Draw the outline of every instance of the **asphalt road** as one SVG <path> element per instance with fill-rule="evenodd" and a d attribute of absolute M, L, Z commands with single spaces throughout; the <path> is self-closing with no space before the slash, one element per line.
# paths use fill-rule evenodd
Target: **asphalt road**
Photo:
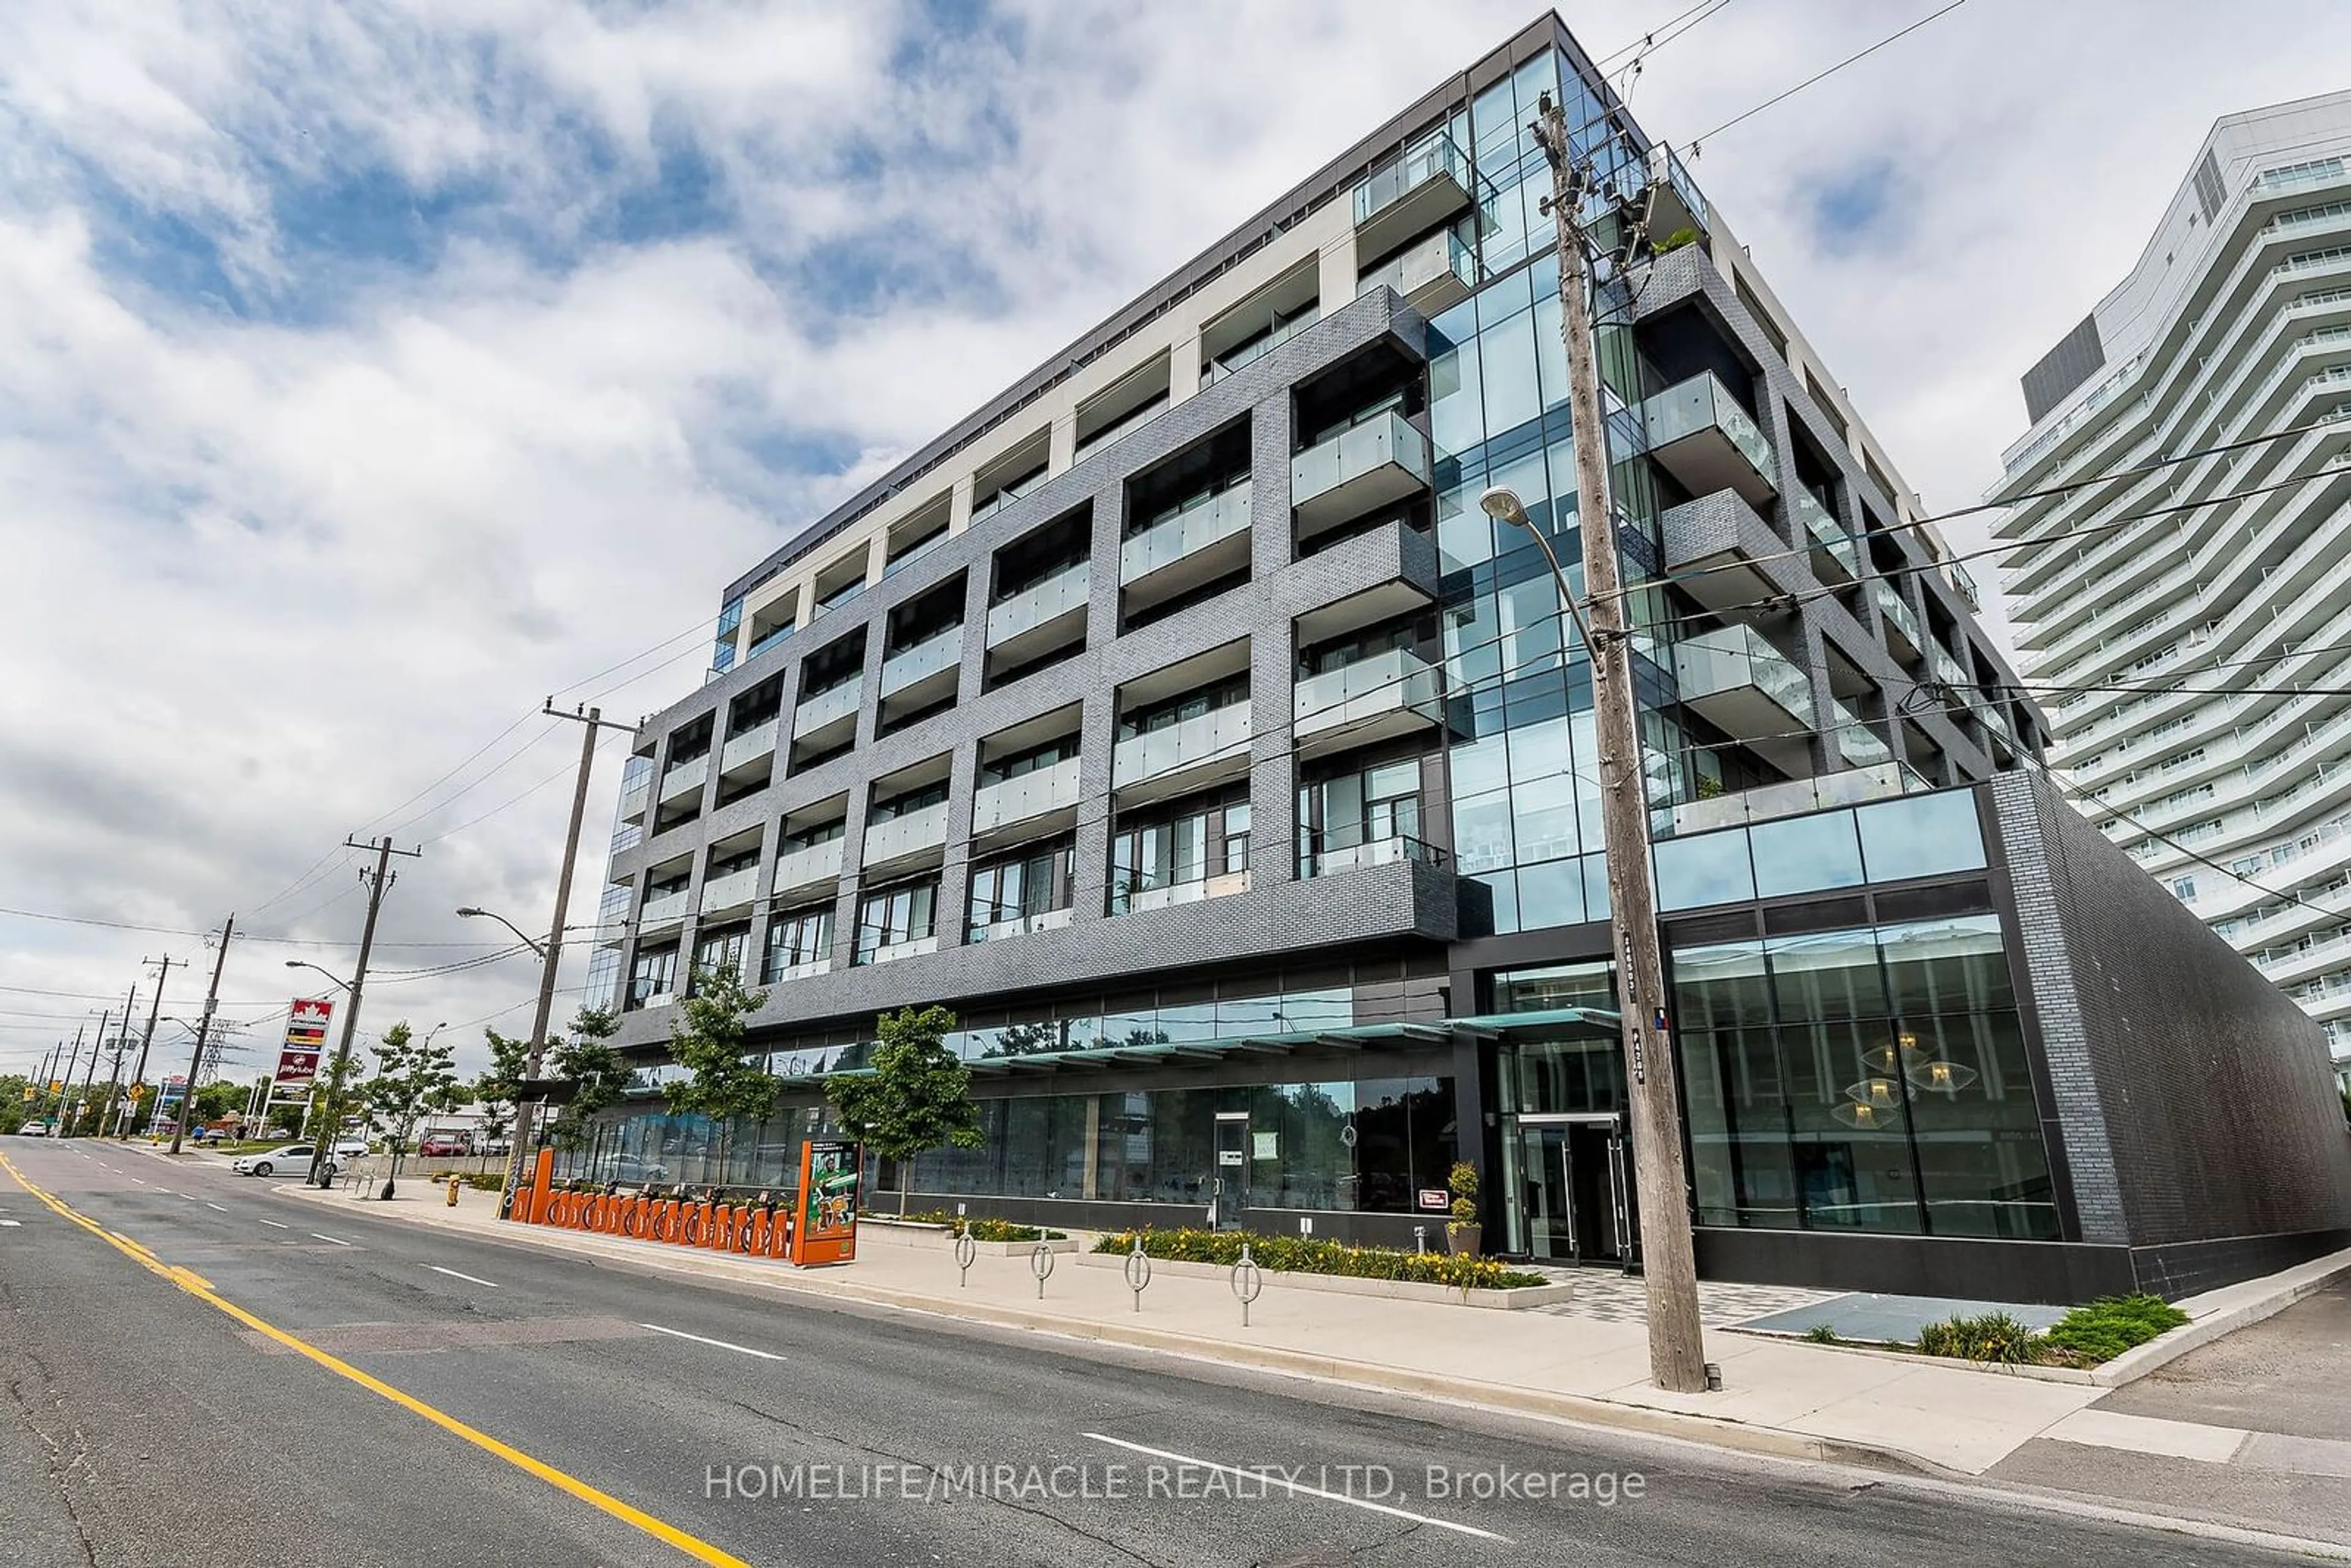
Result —
<path fill-rule="evenodd" d="M 59 1213 L 2 1173 L 0 1256 L 0 1564 L 202 1567 L 212 1564 L 1427 1564 L 1662 1563 L 1823 1565 L 1934 1561 L 2157 1564 L 2285 1562 L 2262 1549 L 2021 1505 L 2015 1499 L 1817 1466 L 1792 1465 L 946 1323 L 938 1320 L 637 1271 L 290 1200 L 214 1163 L 172 1162 L 116 1146 L 9 1139 L 0 1153 L 72 1213 Z"/>

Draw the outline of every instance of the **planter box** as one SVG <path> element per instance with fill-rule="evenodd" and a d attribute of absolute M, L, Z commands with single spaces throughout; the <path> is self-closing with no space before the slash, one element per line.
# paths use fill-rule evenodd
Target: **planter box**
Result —
<path fill-rule="evenodd" d="M 1267 1288 L 1297 1289 L 1344 1294 L 1438 1302 L 1497 1310 L 1517 1310 L 1561 1304 L 1573 1299 L 1577 1287 L 1572 1282 L 1502 1290 L 1473 1289 L 1467 1291 L 1448 1285 L 1268 1270 L 1264 1270 Z M 1180 1278 L 1229 1280 L 1231 1266 L 1152 1258 L 1154 1275 L 1165 1273 Z M 1123 1270 L 1126 1254 L 1085 1252 L 1079 1257 L 1081 1266 Z"/>
<path fill-rule="evenodd" d="M 953 1236 L 946 1228 L 933 1224 L 898 1220 L 893 1218 L 860 1217 L 858 1224 L 861 1239 L 878 1244 L 931 1248 L 945 1252 L 953 1250 Z M 1040 1243 L 1035 1239 L 1008 1242 L 974 1240 L 977 1257 L 1029 1257 Z M 1041 1242 L 1053 1253 L 1077 1252 L 1080 1244 L 1075 1238 L 1065 1237 Z"/>

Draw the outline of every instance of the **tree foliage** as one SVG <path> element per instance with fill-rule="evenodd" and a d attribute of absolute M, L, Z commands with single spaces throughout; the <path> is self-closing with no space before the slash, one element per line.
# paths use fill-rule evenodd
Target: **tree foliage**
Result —
<path fill-rule="evenodd" d="M 777 1082 L 762 1065 L 747 1057 L 747 1015 L 765 1006 L 768 993 L 744 989 L 737 966 L 731 961 L 712 971 L 698 972 L 693 992 L 678 1007 L 680 1021 L 671 1040 L 672 1057 L 690 1076 L 663 1086 L 664 1097 L 674 1113 L 699 1113 L 722 1122 L 734 1117 L 762 1114 L 774 1104 Z"/>
<path fill-rule="evenodd" d="M 0 1074 L 0 1135 L 14 1134 L 19 1130 L 35 1103 L 25 1098 L 25 1091 L 29 1085 L 29 1080 L 20 1074 Z"/>
<path fill-rule="evenodd" d="M 505 1036 L 486 1027 L 484 1031 L 491 1057 L 491 1066 L 472 1084 L 472 1093 L 483 1112 L 482 1130 L 486 1139 L 496 1140 L 504 1137 L 511 1123 L 513 1109 L 528 1066 L 529 1040 Z"/>
<path fill-rule="evenodd" d="M 968 1067 L 946 1048 L 945 1038 L 956 1026 L 956 1015 L 943 1007 L 906 1008 L 879 1019 L 880 1042 L 872 1057 L 871 1074 L 836 1075 L 827 1080 L 827 1092 L 843 1129 L 899 1166 L 901 1211 L 904 1209 L 913 1159 L 937 1147 L 978 1148 L 985 1143 L 977 1107 L 971 1096 Z"/>
<path fill-rule="evenodd" d="M 573 1147 L 586 1140 L 586 1124 L 598 1112 L 622 1100 L 632 1074 L 607 1041 L 618 1030 L 618 1015 L 606 1009 L 582 1008 L 572 1021 L 566 1040 L 550 1048 L 546 1064 L 551 1080 L 569 1086 L 569 1096 L 549 1133 L 558 1146 Z"/>
<path fill-rule="evenodd" d="M 462 1099 L 461 1082 L 454 1069 L 454 1048 L 414 1040 L 407 1023 L 403 1020 L 388 1030 L 373 1051 L 378 1071 L 362 1088 L 363 1100 L 376 1126 L 384 1132 L 396 1172 L 399 1156 L 406 1151 L 419 1122 L 430 1113 L 453 1109 Z"/>

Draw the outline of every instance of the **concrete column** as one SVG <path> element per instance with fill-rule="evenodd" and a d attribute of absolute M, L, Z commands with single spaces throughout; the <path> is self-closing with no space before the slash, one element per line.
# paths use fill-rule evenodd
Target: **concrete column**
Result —
<path fill-rule="evenodd" d="M 966 472 L 956 479 L 951 491 L 948 532 L 950 538 L 959 535 L 969 528 L 975 496 L 975 475 Z"/>
<path fill-rule="evenodd" d="M 1320 313 L 1326 317 L 1356 298 L 1359 286 L 1359 268 L 1355 230 L 1350 225 L 1324 244 L 1318 253 L 1319 273 Z"/>
<path fill-rule="evenodd" d="M 1077 415 L 1072 409 L 1055 417 L 1050 428 L 1048 461 L 1048 476 L 1060 475 L 1074 465 L 1075 458 Z"/>
<path fill-rule="evenodd" d="M 1109 843 L 1113 827 L 1111 784 L 1116 727 L 1116 692 L 1100 688 L 1088 695 L 1081 712 L 1079 800 L 1076 816 L 1072 925 L 1081 925 L 1105 919 L 1109 869 Z"/>
<path fill-rule="evenodd" d="M 1203 361 L 1199 329 L 1196 324 L 1182 331 L 1172 340 L 1170 350 L 1170 387 L 1169 395 L 1171 406 L 1196 395 L 1199 390 Z"/>
<path fill-rule="evenodd" d="M 1296 879 L 1295 829 L 1297 777 L 1292 729 L 1295 690 L 1295 632 L 1290 621 L 1261 622 L 1251 647 L 1251 878 L 1254 887 Z M 1290 483 L 1294 416 L 1288 387 L 1251 409 L 1252 594 L 1270 603 L 1275 581 L 1295 555 Z"/>
<path fill-rule="evenodd" d="M 936 901 L 936 928 L 939 948 L 965 946 L 970 871 L 970 832 L 977 783 L 978 737 L 969 737 L 956 744 L 950 762 L 947 829 Z"/>
<path fill-rule="evenodd" d="M 1089 652 L 1099 653 L 1117 638 L 1120 620 L 1119 562 L 1125 527 L 1127 495 L 1123 483 L 1113 482 L 1097 490 L 1092 497 L 1088 618 L 1086 645 Z"/>

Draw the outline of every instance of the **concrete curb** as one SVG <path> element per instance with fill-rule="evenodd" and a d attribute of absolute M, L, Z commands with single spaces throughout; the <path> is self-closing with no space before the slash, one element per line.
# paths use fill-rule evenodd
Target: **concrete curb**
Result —
<path fill-rule="evenodd" d="M 727 1255 L 583 1232 L 500 1223 L 492 1228 L 448 1219 L 440 1208 L 396 1210 L 402 1218 L 486 1240 L 670 1272 L 723 1277 L 823 1301 L 851 1301 L 1063 1338 L 1143 1349 L 1177 1357 L 1568 1421 L 1775 1458 L 1837 1464 L 1964 1482 L 1974 1479 L 1899 1448 L 1839 1440 L 1658 1407 L 1463 1379 L 1268 1346 L 1249 1345 L 1122 1322 L 1097 1322 L 857 1283 L 836 1272 L 775 1272 L 781 1265 L 739 1260 Z M 306 1187 L 280 1188 L 278 1195 L 310 1203 L 336 1203 L 340 1195 Z"/>
<path fill-rule="evenodd" d="M 2351 1270 L 2351 1249 L 2323 1257 L 2277 1273 L 2189 1298 L 2177 1304 L 2194 1320 L 2091 1370 L 2089 1376 L 2099 1387 L 2119 1387 L 2146 1375 L 2170 1361 L 2239 1329 L 2263 1321 L 2324 1289 Z"/>

